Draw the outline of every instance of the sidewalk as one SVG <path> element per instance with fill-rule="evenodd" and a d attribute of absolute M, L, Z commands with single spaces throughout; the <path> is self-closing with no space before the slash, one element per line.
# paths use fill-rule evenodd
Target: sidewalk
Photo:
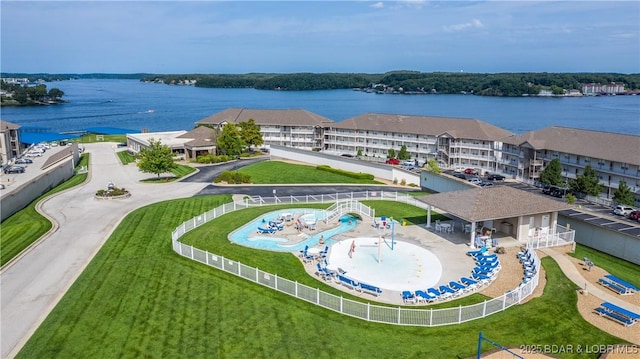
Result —
<path fill-rule="evenodd" d="M 207 184 L 178 182 L 157 184 L 139 183 L 140 179 L 154 176 L 142 173 L 133 165 L 122 166 L 115 153 L 115 143 L 95 143 L 86 145 L 86 149 L 90 154 L 90 176 L 85 184 L 71 189 L 46 200 L 41 206 L 44 215 L 56 223 L 55 230 L 28 250 L 24 256 L 1 272 L 0 281 L 2 290 L 0 319 L 0 358 L 13 358 L 28 339 L 55 306 L 99 250 L 126 214 L 143 206 L 167 199 L 190 197 L 199 192 Z M 118 187 L 128 189 L 132 195 L 128 199 L 99 201 L 94 198 L 96 191 L 105 188 L 110 180 Z"/>
<path fill-rule="evenodd" d="M 591 294 L 603 300 L 614 304 L 636 313 L 640 313 L 640 307 L 627 302 L 623 301 L 601 288 L 590 283 L 582 276 L 572 262 L 567 258 L 565 254 L 558 252 L 552 248 L 542 248 L 541 251 L 554 259 L 558 264 L 565 275 L 580 288 L 585 289 Z"/>

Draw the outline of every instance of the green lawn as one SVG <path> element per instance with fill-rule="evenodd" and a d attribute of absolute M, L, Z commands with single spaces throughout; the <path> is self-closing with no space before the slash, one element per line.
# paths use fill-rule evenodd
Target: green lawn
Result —
<path fill-rule="evenodd" d="M 277 161 L 263 161 L 240 168 L 239 172 L 250 175 L 251 182 L 255 184 L 288 184 L 295 183 L 299 184 L 320 183 L 368 184 L 380 184 L 382 183 L 374 180 L 363 180 L 354 178 L 317 169 L 313 166 L 294 164 Z"/>
<path fill-rule="evenodd" d="M 121 143 L 126 142 L 126 135 L 103 135 L 103 140 L 98 141 L 96 138 L 96 134 L 87 134 L 75 139 L 72 140 L 75 142 L 83 143 L 106 142 L 116 142 Z"/>
<path fill-rule="evenodd" d="M 379 217 L 383 215 L 387 217 L 391 217 L 400 222 L 404 219 L 407 223 L 416 225 L 426 223 L 426 217 L 425 210 L 408 204 L 384 200 L 365 200 L 360 202 L 376 209 L 375 215 Z M 435 223 L 435 220 L 447 220 L 449 218 L 432 210 L 431 215 L 431 221 Z"/>
<path fill-rule="evenodd" d="M 547 286 L 542 297 L 484 319 L 460 325 L 429 328 L 396 326 L 370 323 L 335 313 L 179 256 L 172 251 L 170 233 L 180 223 L 230 200 L 228 194 L 167 201 L 144 207 L 133 212 L 124 219 L 93 260 L 19 353 L 17 358 L 114 358 L 129 357 L 186 358 L 218 357 L 225 358 L 310 358 L 466 358 L 475 355 L 478 332 L 503 345 L 612 344 L 622 342 L 587 323 L 576 310 L 576 287 L 561 272 L 553 260 L 547 257 L 542 260 L 547 276 Z M 220 254 L 231 253 L 242 257 L 233 258 L 249 265 L 255 265 L 286 278 L 321 284 L 305 274 L 299 262 L 293 255 L 254 250 L 231 244 L 226 239 L 229 232 L 247 219 L 279 207 L 262 207 L 229 213 L 186 235 L 184 239 Z M 570 354 L 566 358 L 590 357 Z"/>
<path fill-rule="evenodd" d="M 136 161 L 136 157 L 131 154 L 127 151 L 119 151 L 117 152 L 116 152 L 118 157 L 123 165 L 127 165 Z"/>
<path fill-rule="evenodd" d="M 31 202 L 28 206 L 14 214 L 5 220 L 0 227 L 0 266 L 4 265 L 47 232 L 52 226 L 51 222 L 36 212 L 35 208 L 37 203 L 49 196 L 82 183 L 86 180 L 88 173 L 76 174 L 68 180 L 49 191 Z M 88 168 L 89 162 L 89 154 L 85 153 L 80 156 L 80 159 L 76 165 L 76 169 L 83 167 Z"/>
<path fill-rule="evenodd" d="M 575 253 L 571 254 L 574 258 L 582 259 L 585 257 L 589 258 L 595 265 L 620 278 L 640 288 L 640 266 L 588 247 L 578 244 L 576 247 Z"/>
<path fill-rule="evenodd" d="M 141 182 L 149 183 L 168 182 L 174 181 L 187 175 L 197 170 L 191 166 L 185 165 L 177 164 L 176 168 L 172 169 L 171 172 L 174 176 L 167 176 L 153 177 L 146 179 L 142 180 Z"/>

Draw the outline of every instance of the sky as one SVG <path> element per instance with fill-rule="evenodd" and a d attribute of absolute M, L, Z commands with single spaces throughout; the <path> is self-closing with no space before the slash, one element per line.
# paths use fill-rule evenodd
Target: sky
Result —
<path fill-rule="evenodd" d="M 171 74 L 207 73 L 291 73 L 298 72 L 381 73 L 398 70 L 486 73 L 511 72 L 595 72 L 640 73 L 640 1 L 418 1 L 72 1 L 21 1 L 1 0 L 0 5 L 0 71 L 5 72 L 46 73 L 148 73 Z"/>

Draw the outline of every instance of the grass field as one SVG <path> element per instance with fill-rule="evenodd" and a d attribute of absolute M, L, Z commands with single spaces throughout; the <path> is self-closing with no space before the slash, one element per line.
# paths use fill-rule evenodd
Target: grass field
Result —
<path fill-rule="evenodd" d="M 96 134 L 87 134 L 73 140 L 75 142 L 83 143 L 106 142 L 116 142 L 120 143 L 122 142 L 126 142 L 126 135 L 103 135 L 103 140 L 98 141 L 96 138 Z"/>
<path fill-rule="evenodd" d="M 93 260 L 20 352 L 17 358 L 81 358 L 88 357 L 111 358 L 134 357 L 181 358 L 219 357 L 224 358 L 310 358 L 466 358 L 475 355 L 478 332 L 505 346 L 597 343 L 605 345 L 622 342 L 584 321 L 576 309 L 576 287 L 562 273 L 550 257 L 541 259 L 547 274 L 547 285 L 542 297 L 484 319 L 459 325 L 429 328 L 403 327 L 370 323 L 335 313 L 181 257 L 172 252 L 170 233 L 180 223 L 230 200 L 230 196 L 220 195 L 167 201 L 144 207 L 133 212 L 124 219 Z M 264 252 L 230 244 L 226 238 L 231 230 L 262 212 L 271 211 L 276 207 L 261 207 L 229 213 L 188 234 L 185 240 L 220 254 L 231 253 L 240 261 L 291 279 L 320 284 L 305 274 L 299 261 L 291 254 Z M 589 357 L 570 353 L 566 358 Z M 491 349 L 486 343 L 483 350 Z"/>
<path fill-rule="evenodd" d="M 577 243 L 575 253 L 571 254 L 574 258 L 582 259 L 585 257 L 589 258 L 595 265 L 620 278 L 640 288 L 640 266 L 588 247 L 578 244 Z"/>
<path fill-rule="evenodd" d="M 136 161 L 136 157 L 131 154 L 127 151 L 118 151 L 116 153 L 120 161 L 123 165 L 128 165 L 126 164 L 132 163 Z"/>
<path fill-rule="evenodd" d="M 12 215 L 4 221 L 0 227 L 0 266 L 4 265 L 47 232 L 52 226 L 51 222 L 36 212 L 36 204 L 47 197 L 59 192 L 83 183 L 89 175 L 85 174 L 76 174 L 68 180 L 32 201 L 28 206 Z M 84 166 L 88 169 L 89 159 L 89 154 L 85 153 L 80 156 L 80 159 L 76 165 L 76 169 L 80 168 Z"/>
<path fill-rule="evenodd" d="M 277 161 L 264 161 L 249 165 L 240 169 L 238 172 L 250 175 L 251 182 L 255 184 L 288 184 L 295 183 L 299 184 L 318 183 L 368 184 L 381 184 L 381 182 L 373 180 L 363 180 L 316 169 L 314 166 L 301 165 Z"/>
<path fill-rule="evenodd" d="M 172 176 L 160 175 L 160 177 L 154 176 L 147 179 L 141 180 L 141 182 L 147 183 L 170 182 L 174 181 L 196 171 L 196 169 L 190 166 L 186 165 L 177 164 L 175 168 L 171 170 Z"/>

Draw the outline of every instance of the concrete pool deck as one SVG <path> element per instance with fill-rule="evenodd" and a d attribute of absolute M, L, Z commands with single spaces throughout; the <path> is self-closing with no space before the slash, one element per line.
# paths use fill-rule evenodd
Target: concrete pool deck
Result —
<path fill-rule="evenodd" d="M 468 245 L 468 235 L 460 232 L 448 233 L 435 232 L 422 225 L 412 225 L 402 226 L 396 223 L 394 239 L 398 242 L 411 244 L 427 250 L 436 256 L 442 265 L 442 272 L 438 282 L 434 286 L 446 284 L 452 281 L 456 281 L 465 276 L 469 277 L 476 264 L 472 258 L 466 254 L 470 249 Z M 303 264 L 307 273 L 322 282 L 332 286 L 352 295 L 377 302 L 400 305 L 404 305 L 401 295 L 401 290 L 384 290 L 379 297 L 349 289 L 341 284 L 330 281 L 324 281 L 316 275 L 317 269 L 317 262 Z M 352 230 L 333 237 L 337 241 L 336 248 L 348 248 L 353 238 L 376 238 L 381 234 L 373 225 L 373 219 L 365 218 Z M 499 245 L 505 247 L 517 247 L 525 245 L 511 237 L 501 237 Z M 385 234 L 386 242 L 390 242 L 391 233 L 388 229 Z M 408 287 L 403 290 L 415 290 L 428 288 L 420 288 Z M 385 283 L 390 278 L 382 278 L 380 282 Z M 499 275 L 504 275 L 503 271 L 509 268 L 503 268 Z M 488 287 L 482 288 L 479 292 L 483 292 Z M 329 249 L 329 256 L 331 256 L 332 247 Z M 515 269 L 521 272 L 521 267 Z M 366 283 L 376 285 L 376 282 Z M 328 268 L 332 268 L 331 262 Z M 356 248 L 356 257 L 358 249 Z"/>

